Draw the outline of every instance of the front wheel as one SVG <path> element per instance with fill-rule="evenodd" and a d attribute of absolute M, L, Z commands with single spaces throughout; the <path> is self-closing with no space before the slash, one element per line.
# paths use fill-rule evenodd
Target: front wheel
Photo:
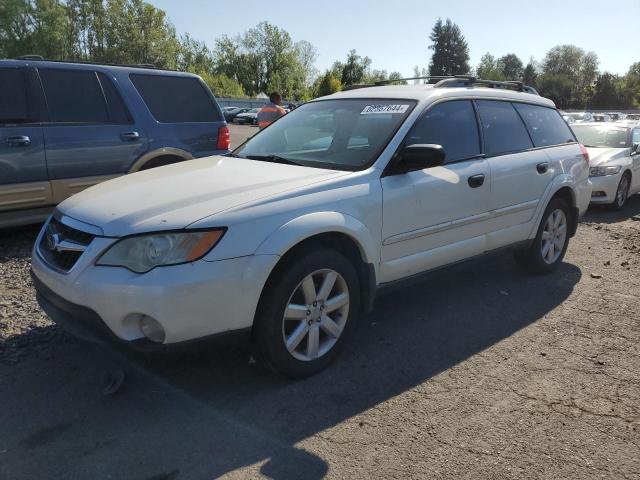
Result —
<path fill-rule="evenodd" d="M 353 329 L 357 320 L 360 307 L 359 280 L 355 269 L 348 259 L 336 251 L 320 248 L 306 251 L 282 265 L 268 282 L 256 317 L 253 334 L 254 348 L 258 357 L 273 370 L 290 377 L 308 376 L 322 370 L 332 362 Z"/>
<path fill-rule="evenodd" d="M 627 200 L 629 193 L 631 182 L 630 176 L 628 172 L 625 172 L 622 176 L 617 189 L 615 199 L 612 205 L 614 209 L 620 210 L 623 208 Z"/>
<path fill-rule="evenodd" d="M 519 264 L 532 273 L 549 273 L 556 269 L 562 261 L 566 252 L 569 241 L 569 235 L 570 209 L 564 200 L 557 198 L 551 201 L 544 212 L 537 234 L 531 246 L 527 249 L 515 251 L 515 257 Z"/>

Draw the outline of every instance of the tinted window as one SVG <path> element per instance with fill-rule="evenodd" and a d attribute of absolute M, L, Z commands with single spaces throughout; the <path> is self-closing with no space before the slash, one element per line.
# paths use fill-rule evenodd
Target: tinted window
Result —
<path fill-rule="evenodd" d="M 211 122 L 220 120 L 218 112 L 211 98 L 199 80 L 195 78 L 154 75 L 132 74 L 130 78 L 136 88 L 141 95 L 155 119 L 160 122 L 165 123 L 196 122 Z"/>
<path fill-rule="evenodd" d="M 406 140 L 406 145 L 419 144 L 439 144 L 444 148 L 446 155 L 446 161 L 453 161 L 472 157 L 480 154 L 480 145 L 477 122 L 474 110 L 471 101 L 451 101 L 439 104 L 428 110 L 423 117 L 418 120 L 409 133 Z"/>
<path fill-rule="evenodd" d="M 41 69 L 40 73 L 50 113 L 51 122 L 90 123 L 108 123 L 108 115 L 104 96 L 96 75 L 94 71 Z"/>
<path fill-rule="evenodd" d="M 29 121 L 29 112 L 24 78 L 21 70 L 13 68 L 7 68 L 5 69 L 0 69 L 0 123 L 23 123 Z"/>
<path fill-rule="evenodd" d="M 524 121 L 536 147 L 542 147 L 561 144 L 575 141 L 569 127 L 556 110 L 551 108 L 533 105 L 514 103 L 514 107 L 517 109 Z"/>
<path fill-rule="evenodd" d="M 120 124 L 131 123 L 131 118 L 124 104 L 120 95 L 114 85 L 112 80 L 102 73 L 97 73 L 100 79 L 100 83 L 102 87 L 107 104 L 107 108 L 109 116 L 110 122 Z"/>
<path fill-rule="evenodd" d="M 529 149 L 533 146 L 523 122 L 511 103 L 499 101 L 489 101 L 479 100 L 477 103 L 480 115 L 485 143 L 485 154 L 492 155 Z"/>

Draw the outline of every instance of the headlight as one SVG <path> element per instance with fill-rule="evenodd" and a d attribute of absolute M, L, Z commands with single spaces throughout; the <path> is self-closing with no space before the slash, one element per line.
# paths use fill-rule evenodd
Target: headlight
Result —
<path fill-rule="evenodd" d="M 138 273 L 145 273 L 156 267 L 180 264 L 195 261 L 207 254 L 219 241 L 227 229 L 216 229 L 207 231 L 154 233 L 124 238 L 113 245 L 99 258 L 95 264 L 105 266 L 118 266 L 127 268 Z"/>
<path fill-rule="evenodd" d="M 594 177 L 598 176 L 602 176 L 613 175 L 619 173 L 621 169 L 620 165 L 616 166 L 608 166 L 590 167 L 590 176 Z"/>

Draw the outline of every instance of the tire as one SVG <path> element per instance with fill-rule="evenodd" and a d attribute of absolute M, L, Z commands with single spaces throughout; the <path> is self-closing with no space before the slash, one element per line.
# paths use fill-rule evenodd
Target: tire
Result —
<path fill-rule="evenodd" d="M 323 370 L 335 359 L 344 343 L 348 340 L 355 328 L 360 310 L 360 290 L 358 275 L 351 261 L 338 252 L 321 247 L 305 249 L 289 261 L 278 267 L 265 286 L 254 324 L 253 335 L 253 346 L 256 357 L 273 371 L 292 378 L 309 376 Z M 332 289 L 325 288 L 331 284 Z"/>
<path fill-rule="evenodd" d="M 622 210 L 628 198 L 631 184 L 631 176 L 629 172 L 625 171 L 622 176 L 617 188 L 616 192 L 616 196 L 614 201 L 611 205 L 614 209 L 618 210 Z"/>
<path fill-rule="evenodd" d="M 570 209 L 566 202 L 558 197 L 550 202 L 545 210 L 534 241 L 529 248 L 515 251 L 515 257 L 518 263 L 529 272 L 537 274 L 543 274 L 550 273 L 558 268 L 564 257 L 569 243 L 569 231 L 571 219 Z"/>

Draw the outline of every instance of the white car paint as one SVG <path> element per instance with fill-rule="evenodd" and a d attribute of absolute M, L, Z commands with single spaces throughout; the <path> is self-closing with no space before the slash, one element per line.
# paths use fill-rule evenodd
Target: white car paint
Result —
<path fill-rule="evenodd" d="M 416 119 L 435 102 L 447 99 L 501 99 L 554 107 L 551 101 L 532 94 L 485 88 L 440 88 L 418 85 L 369 88 L 334 94 L 331 98 L 383 98 L 416 100 L 416 106 L 369 169 L 348 172 L 252 161 L 228 157 L 211 157 L 141 172 L 95 186 L 61 203 L 54 214 L 58 220 L 77 229 L 99 234 L 67 274 L 51 269 L 38 250 L 46 224 L 34 246 L 32 265 L 35 276 L 56 294 L 70 302 L 93 309 L 117 337 L 129 341 L 144 337 L 135 315 L 150 315 L 163 325 L 167 344 L 251 326 L 262 289 L 279 259 L 298 243 L 319 233 L 338 232 L 346 234 L 356 243 L 364 261 L 372 266 L 378 286 L 497 248 L 534 238 L 546 205 L 559 188 L 569 187 L 580 215 L 586 211 L 591 193 L 587 166 L 577 144 L 538 149 L 514 155 L 465 161 L 401 175 L 383 176 L 384 169 Z M 214 228 L 227 227 L 226 235 L 203 259 L 183 265 L 160 267 L 142 275 L 123 268 L 96 266 L 96 258 L 122 236 L 165 230 Z M 481 172 L 487 176 L 482 188 L 469 189 L 467 177 Z M 549 174 L 538 176 L 534 166 L 541 162 L 550 162 Z"/>
<path fill-rule="evenodd" d="M 640 193 L 640 154 L 634 154 L 630 148 L 588 148 L 591 167 L 610 166 L 620 166 L 621 168 L 617 174 L 591 177 L 592 186 L 592 192 L 604 192 L 604 196 L 593 196 L 590 203 L 599 204 L 609 204 L 614 202 L 619 183 L 622 177 L 625 173 L 631 173 L 631 183 L 629 191 L 629 195 Z"/>

